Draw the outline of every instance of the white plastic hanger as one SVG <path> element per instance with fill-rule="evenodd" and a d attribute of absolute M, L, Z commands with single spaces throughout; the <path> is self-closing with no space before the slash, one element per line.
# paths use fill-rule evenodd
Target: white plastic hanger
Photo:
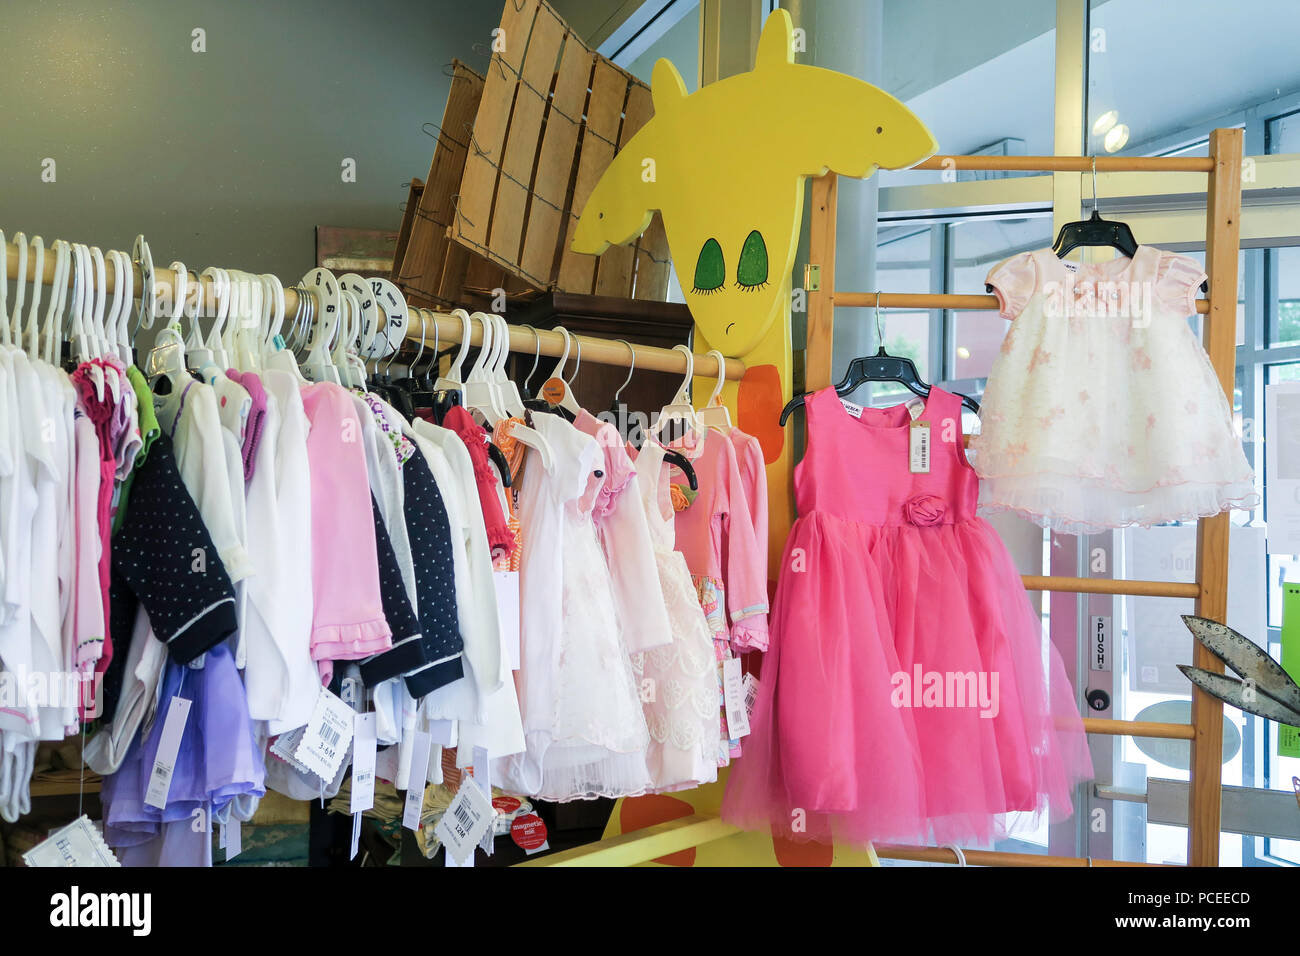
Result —
<path fill-rule="evenodd" d="M 63 240 L 56 240 L 53 245 L 55 253 L 55 274 L 51 297 L 44 324 L 44 360 L 49 364 L 56 365 L 61 359 L 60 351 L 63 335 L 63 314 L 67 296 L 68 273 L 71 267 L 72 252 L 69 243 Z"/>
<path fill-rule="evenodd" d="M 134 364 L 134 360 L 129 329 L 129 316 L 133 310 L 134 292 L 134 269 L 130 256 L 123 251 L 118 251 L 117 283 L 124 287 L 124 300 L 123 307 L 119 315 L 116 329 L 118 350 L 124 364 L 129 367 Z"/>
<path fill-rule="evenodd" d="M 494 369 L 493 377 L 502 399 L 501 403 L 509 416 L 522 418 L 525 414 L 525 407 L 517 386 L 505 373 L 505 365 L 510 353 L 510 328 L 503 317 L 494 316 L 498 326 L 498 340 L 500 344 L 497 362 Z"/>
<path fill-rule="evenodd" d="M 125 255 L 117 250 L 109 250 L 107 258 L 113 269 L 114 285 L 113 297 L 105 318 L 106 345 L 110 353 L 121 360 L 121 354 L 118 341 L 118 323 L 130 304 L 131 279 L 123 277 L 122 259 Z"/>
<path fill-rule="evenodd" d="M 276 277 L 268 275 L 264 277 L 272 291 L 272 305 L 275 311 L 272 317 L 269 332 L 268 347 L 273 349 L 266 358 L 265 367 L 286 372 L 292 375 L 301 384 L 308 383 L 300 369 L 293 349 L 283 344 L 280 333 L 283 324 L 285 308 L 285 297 L 282 285 Z M 305 301 L 310 298 L 310 293 L 300 286 L 297 290 L 300 310 L 305 309 Z M 284 347 L 276 347 L 278 343 Z"/>
<path fill-rule="evenodd" d="M 455 309 L 451 314 L 461 322 L 461 342 L 455 358 L 450 365 L 447 374 L 438 378 L 435 383 L 434 390 L 463 390 L 463 385 L 461 377 L 461 366 L 469 346 L 472 328 L 469 313 L 463 309 Z"/>
<path fill-rule="evenodd" d="M 4 233 L 0 229 L 0 346 L 7 347 L 12 345 L 10 334 L 7 307 L 7 258 L 8 254 L 7 243 Z"/>
<path fill-rule="evenodd" d="M 101 250 L 97 247 L 91 247 L 90 251 L 95 269 L 95 298 L 91 324 L 96 357 L 102 360 L 109 354 L 109 339 L 105 319 L 105 308 L 107 289 L 105 260 Z M 116 404 L 121 401 L 121 380 L 115 369 L 97 364 L 92 366 L 91 372 L 96 381 L 101 378 L 105 380 Z"/>
<path fill-rule="evenodd" d="M 564 326 L 556 326 L 555 331 L 562 334 L 564 341 L 564 350 L 559 361 L 542 387 L 542 397 L 552 404 L 566 409 L 576 417 L 581 410 L 568 383 L 562 376 L 563 368 L 567 361 L 573 338 Z"/>
<path fill-rule="evenodd" d="M 686 372 L 682 383 L 671 402 L 662 408 L 656 422 L 645 432 L 657 441 L 667 422 L 675 420 L 683 422 L 691 433 L 698 439 L 703 437 L 704 433 L 694 409 L 689 400 L 689 389 L 693 375 L 693 353 L 689 346 L 682 344 L 674 345 L 674 350 L 682 352 L 686 358 Z"/>
<path fill-rule="evenodd" d="M 341 383 L 341 378 L 330 357 L 330 349 L 337 334 L 340 320 L 340 294 L 337 280 L 329 270 L 319 267 L 307 272 L 301 283 L 312 291 L 321 308 L 310 339 L 308 354 L 303 364 L 304 374 L 313 381 Z"/>
<path fill-rule="evenodd" d="M 482 328 L 482 334 L 479 354 L 464 382 L 464 404 L 466 408 L 479 411 L 491 425 L 508 416 L 497 402 L 493 383 L 487 373 L 488 361 L 495 356 L 494 343 L 496 336 L 496 326 L 491 316 L 481 312 L 477 312 L 471 315 L 471 321 L 478 320 Z"/>
<path fill-rule="evenodd" d="M 265 287 L 261 277 L 248 274 L 242 274 L 247 296 L 247 302 L 242 321 L 234 332 L 231 347 L 232 366 L 242 371 L 258 371 L 261 367 L 261 347 L 265 317 L 264 301 L 265 297 Z"/>
<path fill-rule="evenodd" d="M 711 349 L 706 354 L 715 358 L 718 364 L 718 375 L 715 385 L 707 403 L 697 411 L 697 419 L 706 426 L 729 430 L 733 427 L 728 408 L 720 402 L 719 398 L 725 383 L 725 358 L 719 350 Z"/>
<path fill-rule="evenodd" d="M 146 330 L 152 329 L 156 313 L 156 298 L 158 289 L 155 283 L 154 265 L 150 248 L 142 234 L 137 236 L 133 245 L 132 258 L 139 264 L 141 271 L 142 283 L 135 327 L 131 335 L 131 345 L 134 346 L 135 336 L 142 327 Z"/>
<path fill-rule="evenodd" d="M 204 335 L 199 322 L 200 310 L 189 310 L 190 322 L 189 330 L 185 341 L 188 360 L 200 372 L 214 362 L 214 354 L 209 344 L 208 337 Z M 215 267 L 210 266 L 202 272 L 199 278 L 200 286 L 203 277 L 207 277 L 212 283 L 213 298 L 215 305 L 213 330 L 225 320 L 229 308 L 228 288 L 224 274 Z"/>
<path fill-rule="evenodd" d="M 341 289 L 340 298 L 341 305 L 340 330 L 331 357 L 340 374 L 342 384 L 348 387 L 363 387 L 363 381 L 357 380 L 349 357 L 354 348 L 355 339 L 360 330 L 360 303 L 355 293 Z"/>
<path fill-rule="evenodd" d="M 6 344 L 10 344 L 16 341 L 21 342 L 21 322 L 22 308 L 25 292 L 28 255 L 28 243 L 25 235 L 22 231 L 15 233 L 13 241 L 18 253 L 18 269 L 15 281 L 15 302 L 12 316 L 6 317 Z"/>
<path fill-rule="evenodd" d="M 168 326 L 159 331 L 154 347 L 149 354 L 145 370 L 152 387 L 160 377 L 165 377 L 170 381 L 173 394 L 178 394 L 189 381 L 186 363 L 185 340 L 181 330 L 180 318 L 186 304 L 186 294 L 188 290 L 189 274 L 184 264 L 175 260 L 170 267 L 174 274 L 172 313 Z"/>
<path fill-rule="evenodd" d="M 36 348 L 37 338 L 36 328 L 40 301 L 43 289 L 44 259 L 44 244 L 41 236 L 35 236 L 30 243 L 34 254 L 33 273 L 34 279 L 27 326 L 28 343 L 27 352 L 34 360 L 37 356 Z M 21 330 L 15 339 L 16 346 L 23 348 Z M 21 320 L 20 316 L 16 319 Z"/>

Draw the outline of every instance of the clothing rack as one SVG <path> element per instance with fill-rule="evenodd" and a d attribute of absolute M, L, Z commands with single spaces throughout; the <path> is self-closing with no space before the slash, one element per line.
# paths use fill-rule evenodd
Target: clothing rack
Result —
<path fill-rule="evenodd" d="M 1197 302 L 1197 312 L 1206 315 L 1203 342 L 1226 395 L 1232 396 L 1235 367 L 1235 329 L 1243 136 L 1241 129 L 1215 129 L 1209 137 L 1209 157 L 934 156 L 913 168 L 941 170 L 962 169 L 1074 173 L 1099 172 L 1198 172 L 1207 174 L 1206 263 L 1210 293 Z M 1192 716 L 1189 724 L 1083 718 L 1085 733 L 1190 740 L 1189 864 L 1199 867 L 1218 864 L 1221 802 L 1222 702 L 1193 688 Z M 831 385 L 834 307 L 871 308 L 877 304 L 876 293 L 841 291 L 834 286 L 837 178 L 833 173 L 812 180 L 809 263 L 820 268 L 820 288 L 808 290 L 805 388 L 810 391 Z M 1229 515 L 1224 513 L 1198 521 L 1195 582 L 1108 580 L 1057 576 L 1023 576 L 1027 590 L 1195 598 L 1196 614 L 1222 622 L 1226 615 Z M 525 865 L 634 865 L 742 833 L 737 827 L 702 812 L 552 855 Z M 1129 862 L 934 847 L 882 846 L 868 849 L 870 857 L 995 866 L 1130 866 Z M 998 302 L 992 295 L 881 294 L 879 306 L 936 309 L 997 310 Z M 1194 665 L 1222 674 L 1224 665 L 1197 642 L 1193 659 Z"/>
<path fill-rule="evenodd" d="M 688 371 L 687 359 L 679 350 L 570 334 L 569 356 L 598 364 L 682 374 Z M 460 344 L 464 326 L 452 313 L 412 308 L 405 333 L 405 340 L 418 343 L 424 337 L 426 346 L 431 347 L 435 344 L 428 336 L 434 334 L 438 343 Z M 564 335 L 557 331 L 532 329 L 510 324 L 510 351 L 558 357 L 566 351 Z M 171 301 L 177 278 L 177 270 L 155 266 L 153 273 L 153 295 L 156 300 Z M 209 315 L 208 308 L 215 305 L 212 280 L 189 270 L 189 283 L 199 283 L 203 289 L 203 315 Z M 695 375 L 716 377 L 719 373 L 718 363 L 713 356 L 697 354 L 693 357 Z M 19 268 L 18 247 L 10 240 L 5 245 L 7 278 L 16 280 Z M 728 357 L 722 365 L 726 380 L 739 381 L 745 374 L 745 364 L 737 359 Z M 293 316 L 299 307 L 301 293 L 297 287 L 285 285 L 285 317 Z M 43 285 L 54 285 L 55 259 L 47 248 L 40 278 Z M 134 297 L 139 298 L 144 284 L 140 263 L 132 263 Z M 115 289 L 116 276 L 113 262 L 105 260 L 105 290 L 110 293 Z M 481 324 L 471 322 L 471 345 L 480 345 L 482 338 Z M 28 254 L 25 281 L 35 281 L 35 259 Z M 73 280 L 69 271 L 68 282 L 70 288 Z M 381 316 L 379 331 L 385 326 Z"/>

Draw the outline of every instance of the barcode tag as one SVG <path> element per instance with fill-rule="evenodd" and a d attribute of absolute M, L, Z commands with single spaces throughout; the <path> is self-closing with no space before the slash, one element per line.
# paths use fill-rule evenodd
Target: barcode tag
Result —
<path fill-rule="evenodd" d="M 435 828 L 435 834 L 458 864 L 464 865 L 466 859 L 472 857 L 474 849 L 494 824 L 495 812 L 490 798 L 482 789 L 474 778 L 468 776 L 463 779 L 457 794 Z"/>
<path fill-rule="evenodd" d="M 914 474 L 930 473 L 930 426 L 928 422 L 922 421 L 912 421 L 909 430 L 909 464 L 910 472 Z"/>
<path fill-rule="evenodd" d="M 314 708 L 305 733 L 294 754 L 295 758 L 313 773 L 327 781 L 333 779 L 348 750 L 353 734 L 354 711 L 347 703 L 323 686 L 317 697 Z"/>
<path fill-rule="evenodd" d="M 752 719 L 753 712 L 757 697 L 759 685 L 758 678 L 751 673 L 744 674 L 743 682 L 746 714 Z"/>
<path fill-rule="evenodd" d="M 161 809 L 165 809 L 177 756 L 191 704 L 190 700 L 177 696 L 172 698 L 164 724 L 156 756 L 151 771 L 145 799 L 145 804 Z"/>
<path fill-rule="evenodd" d="M 412 755 L 404 808 L 403 827 L 417 832 L 421 825 L 427 774 L 431 745 L 429 734 L 424 731 L 417 731 L 414 735 L 411 746 Z"/>
<path fill-rule="evenodd" d="M 738 658 L 729 658 L 723 662 L 723 678 L 725 703 L 729 738 L 735 740 L 750 734 L 748 713 L 745 707 L 745 692 L 743 681 L 741 662 Z"/>
<path fill-rule="evenodd" d="M 860 419 L 863 412 L 863 406 L 854 403 L 840 397 L 840 401 L 845 410 L 854 417 Z"/>
<path fill-rule="evenodd" d="M 306 725 L 285 733 L 278 735 L 272 743 L 270 750 L 272 754 L 287 763 L 300 773 L 309 774 L 313 772 L 306 766 L 297 760 L 294 755 L 306 731 Z"/>
<path fill-rule="evenodd" d="M 350 811 L 356 815 L 374 807 L 375 773 L 377 758 L 376 715 L 372 713 L 356 713 L 353 748 L 353 758 Z"/>

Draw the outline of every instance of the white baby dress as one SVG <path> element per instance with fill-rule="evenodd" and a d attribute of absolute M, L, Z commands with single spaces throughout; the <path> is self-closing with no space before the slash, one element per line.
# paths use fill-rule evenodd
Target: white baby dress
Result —
<path fill-rule="evenodd" d="M 668 614 L 672 642 L 632 656 L 632 665 L 637 675 L 650 736 L 647 760 L 656 792 L 685 789 L 716 780 L 720 727 L 715 652 L 711 633 L 683 554 L 674 549 L 674 512 L 668 494 L 668 484 L 662 470 L 665 449 L 656 442 L 646 442 L 636 460 L 636 491 L 645 509 L 661 587 Z"/>
<path fill-rule="evenodd" d="M 1204 273 L 1196 260 L 1141 245 L 1134 256 L 1091 265 L 1062 261 L 1049 249 L 1020 254 L 997 265 L 986 279 L 1000 300 L 1000 316 L 1014 320 L 989 375 L 981 416 L 981 433 L 971 441 L 972 461 L 981 479 L 981 512 L 1011 511 L 1061 533 L 1087 533 L 1108 528 L 1186 520 L 1259 504 L 1252 473 L 1234 429 L 1231 410 L 1210 361 L 1188 323 Z"/>
<path fill-rule="evenodd" d="M 521 668 L 516 674 L 527 752 L 493 761 L 493 779 L 502 789 L 555 801 L 640 795 L 652 786 L 645 758 L 649 737 L 617 614 L 611 578 L 589 510 L 583 510 L 581 501 L 592 501 L 589 484 L 602 478 L 603 457 L 598 442 L 558 416 L 538 414 L 532 424 L 552 449 L 551 468 L 545 469 L 537 452 L 529 451 L 520 486 L 519 505 L 522 539 L 528 542 L 521 568 Z"/>

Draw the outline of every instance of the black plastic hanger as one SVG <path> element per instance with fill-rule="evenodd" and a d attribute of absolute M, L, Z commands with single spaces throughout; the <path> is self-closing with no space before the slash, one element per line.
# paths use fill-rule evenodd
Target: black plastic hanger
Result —
<path fill-rule="evenodd" d="M 698 480 L 692 465 L 686 457 L 679 452 L 673 451 L 665 451 L 663 458 L 665 462 L 674 465 L 682 471 L 692 491 L 698 491 Z"/>
<path fill-rule="evenodd" d="M 916 366 L 910 358 L 890 355 L 881 343 L 876 354 L 868 357 L 858 357 L 851 360 L 844 376 L 835 386 L 836 395 L 846 396 L 867 382 L 895 382 L 903 385 L 916 395 L 925 398 L 930 394 L 931 386 L 920 379 Z M 779 421 L 780 426 L 784 426 L 790 414 L 797 408 L 804 405 L 807 397 L 806 393 L 792 398 L 783 409 Z M 976 400 L 964 395 L 958 395 L 965 407 L 978 414 L 981 408 Z M 876 310 L 878 341 L 883 342 L 883 336 L 879 318 L 879 305 Z"/>
<path fill-rule="evenodd" d="M 1061 227 L 1052 248 L 1058 258 L 1064 258 L 1070 251 L 1080 247 L 1112 247 L 1122 255 L 1131 259 L 1137 254 L 1138 245 L 1128 224 L 1122 221 L 1104 219 L 1099 212 L 1097 200 L 1096 156 L 1092 160 L 1093 196 L 1093 209 L 1088 219 L 1066 223 Z M 1208 282 L 1201 282 L 1201 292 L 1208 292 Z"/>

